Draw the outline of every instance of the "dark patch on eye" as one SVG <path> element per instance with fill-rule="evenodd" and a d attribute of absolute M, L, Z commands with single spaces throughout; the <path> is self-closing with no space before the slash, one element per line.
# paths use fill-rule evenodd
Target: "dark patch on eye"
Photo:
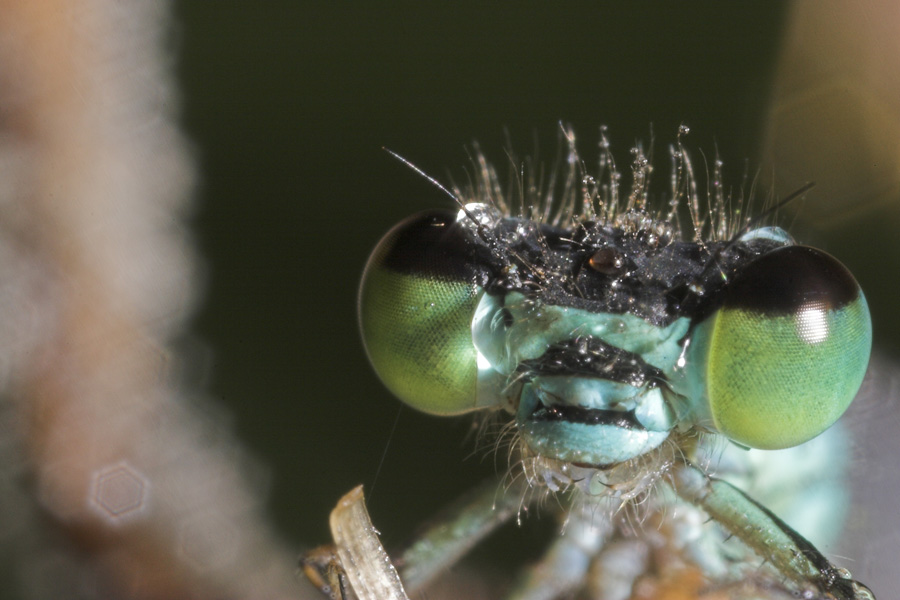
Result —
<path fill-rule="evenodd" d="M 484 286 L 488 279 L 485 257 L 486 249 L 480 244 L 474 241 L 469 233 L 457 223 L 456 214 L 448 210 L 432 210 L 412 216 L 393 228 L 382 240 L 373 258 L 381 267 L 399 273 L 440 281 L 469 281 Z"/>
<path fill-rule="evenodd" d="M 791 315 L 804 306 L 814 305 L 833 310 L 842 308 L 859 298 L 859 286 L 847 268 L 834 258 L 822 251 L 804 246 L 788 246 L 769 252 L 743 267 L 725 290 L 724 306 L 772 315 Z"/>

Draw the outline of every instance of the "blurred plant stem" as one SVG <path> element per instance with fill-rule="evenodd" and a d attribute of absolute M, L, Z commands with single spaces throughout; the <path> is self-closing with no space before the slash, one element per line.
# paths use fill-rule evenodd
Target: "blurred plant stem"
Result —
<path fill-rule="evenodd" d="M 199 269 L 183 220 L 190 207 L 194 175 L 192 158 L 176 125 L 178 102 L 170 71 L 174 58 L 168 43 L 168 3 L 113 3 L 96 0 L 0 1 L 0 298 L 4 402 L 2 414 L 3 541 L 15 546 L 23 594 L 34 598 L 298 598 L 293 553 L 282 546 L 261 518 L 262 491 L 250 485 L 256 469 L 208 406 L 175 380 L 182 360 L 175 346 L 198 296 Z"/>

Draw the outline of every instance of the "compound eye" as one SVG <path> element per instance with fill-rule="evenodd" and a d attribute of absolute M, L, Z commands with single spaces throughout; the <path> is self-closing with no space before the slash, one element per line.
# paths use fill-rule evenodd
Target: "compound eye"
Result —
<path fill-rule="evenodd" d="M 723 305 L 711 319 L 706 379 L 710 411 L 716 428 L 734 441 L 754 448 L 777 449 L 798 445 L 820 434 L 837 420 L 850 404 L 863 380 L 871 349 L 872 327 L 866 300 L 853 276 L 840 262 L 822 251 L 802 246 L 788 246 L 768 253 L 749 264 L 726 288 Z"/>
<path fill-rule="evenodd" d="M 405 403 L 421 411 L 444 415 L 460 413 L 475 408 L 477 368 L 477 354 L 472 341 L 472 320 L 482 289 L 476 284 L 477 270 L 471 265 L 469 239 L 450 211 L 429 211 L 403 221 L 383 237 L 370 256 L 364 272 L 359 295 L 359 316 L 364 344 L 373 366 L 384 384 Z"/>

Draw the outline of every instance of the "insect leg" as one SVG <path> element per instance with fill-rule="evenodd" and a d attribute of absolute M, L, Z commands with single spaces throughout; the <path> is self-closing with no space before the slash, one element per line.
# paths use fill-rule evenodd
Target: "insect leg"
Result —
<path fill-rule="evenodd" d="M 599 508 L 591 502 L 573 506 L 569 513 L 562 533 L 556 539 L 538 563 L 524 571 L 506 600 L 550 600 L 571 595 L 582 586 L 593 559 L 602 548 L 612 533 L 613 527 L 607 511 Z"/>
<path fill-rule="evenodd" d="M 727 482 L 709 476 L 692 464 L 685 462 L 674 467 L 672 472 L 674 488 L 678 495 L 700 507 L 727 530 L 742 541 L 761 557 L 767 560 L 785 577 L 796 585 L 799 593 L 812 597 L 839 600 L 874 600 L 874 594 L 863 585 L 851 579 L 847 571 L 834 566 L 811 544 L 770 511 Z"/>
<path fill-rule="evenodd" d="M 422 588 L 443 571 L 454 564 L 481 540 L 524 508 L 526 495 L 524 483 L 517 480 L 505 489 L 494 480 L 488 480 L 460 498 L 433 521 L 402 554 L 396 561 L 401 577 L 408 589 L 413 590 Z"/>

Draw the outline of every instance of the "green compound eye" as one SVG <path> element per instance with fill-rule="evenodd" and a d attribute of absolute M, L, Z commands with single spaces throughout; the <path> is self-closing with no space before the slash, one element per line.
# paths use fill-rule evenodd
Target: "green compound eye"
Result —
<path fill-rule="evenodd" d="M 450 415 L 476 409 L 477 354 L 472 341 L 472 318 L 481 295 L 481 288 L 477 285 L 478 273 L 469 259 L 472 251 L 465 234 L 451 211 L 430 211 L 403 221 L 382 238 L 370 257 L 364 272 L 359 295 L 359 316 L 363 339 L 370 359 L 381 380 L 398 398 L 416 409 L 433 414 Z"/>
<path fill-rule="evenodd" d="M 863 379 L 871 350 L 872 330 L 867 303 L 856 281 L 844 266 L 828 254 L 809 247 L 791 246 L 770 252 L 748 265 L 728 287 L 723 305 L 709 321 L 701 326 L 708 345 L 706 381 L 710 413 L 716 428 L 731 439 L 747 446 L 764 449 L 780 449 L 800 444 L 820 434 L 837 420 L 851 403 Z"/>

